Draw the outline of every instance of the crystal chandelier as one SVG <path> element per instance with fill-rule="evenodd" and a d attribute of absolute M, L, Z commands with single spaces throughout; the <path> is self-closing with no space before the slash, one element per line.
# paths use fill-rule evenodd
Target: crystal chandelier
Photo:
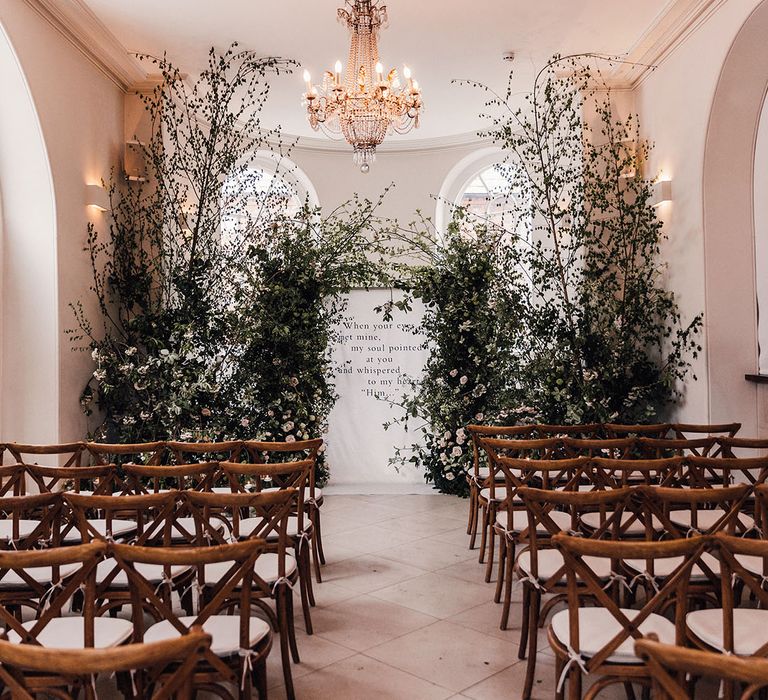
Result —
<path fill-rule="evenodd" d="M 314 130 L 324 129 L 332 134 L 341 134 L 353 147 L 353 160 L 366 174 L 375 158 L 376 148 L 390 132 L 405 133 L 418 126 L 422 104 L 420 87 L 407 66 L 402 70 L 406 84 L 402 86 L 396 68 L 386 73 L 379 60 L 377 40 L 380 28 L 387 23 L 387 7 L 379 4 L 379 0 L 346 0 L 346 7 L 338 9 L 338 19 L 349 27 L 351 35 L 348 63 L 342 79 L 342 64 L 337 60 L 334 72 L 326 71 L 320 88 L 313 86 L 309 72 L 304 70 L 306 89 L 304 96 L 309 122 Z"/>

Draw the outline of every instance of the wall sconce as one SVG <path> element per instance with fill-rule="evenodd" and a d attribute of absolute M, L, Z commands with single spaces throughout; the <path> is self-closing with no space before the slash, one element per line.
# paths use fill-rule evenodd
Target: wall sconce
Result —
<path fill-rule="evenodd" d="M 86 187 L 86 205 L 102 212 L 107 212 L 110 208 L 110 202 L 108 193 L 103 186 L 96 184 L 88 184 Z"/>
<path fill-rule="evenodd" d="M 672 181 L 667 179 L 668 180 L 658 180 L 652 184 L 651 206 L 657 207 L 666 202 L 672 202 Z"/>

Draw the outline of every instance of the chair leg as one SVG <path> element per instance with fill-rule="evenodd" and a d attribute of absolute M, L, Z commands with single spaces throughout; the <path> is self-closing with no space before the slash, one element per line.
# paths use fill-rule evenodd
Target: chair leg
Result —
<path fill-rule="evenodd" d="M 481 540 L 479 550 L 479 556 L 478 560 L 480 564 L 484 563 L 488 536 L 488 517 L 489 505 L 483 505 L 480 526 L 482 528 L 481 533 Z"/>
<path fill-rule="evenodd" d="M 315 607 L 316 603 L 314 595 L 311 564 L 311 557 L 312 551 L 311 546 L 311 542 L 304 544 L 303 550 L 304 548 L 306 579 L 307 596 L 310 606 Z"/>
<path fill-rule="evenodd" d="M 293 685 L 290 652 L 289 625 L 293 622 L 288 620 L 289 607 L 288 602 L 288 597 L 292 595 L 292 591 L 288 585 L 283 584 L 279 587 L 276 597 L 276 604 L 279 629 L 281 658 L 286 695 L 289 700 L 295 700 L 295 695 Z"/>
<path fill-rule="evenodd" d="M 514 550 L 511 550 L 506 537 L 501 537 L 500 542 L 504 543 L 504 550 L 506 553 L 506 564 L 504 574 L 504 593 L 502 615 L 500 629 L 505 630 L 508 628 L 509 614 L 510 612 L 513 582 Z"/>
<path fill-rule="evenodd" d="M 306 553 L 309 549 L 300 546 L 296 553 L 299 572 L 299 580 L 302 608 L 305 624 L 306 634 L 313 635 L 313 630 L 310 612 L 310 601 L 308 593 L 308 586 L 311 581 L 311 571 L 309 570 Z"/>
<path fill-rule="evenodd" d="M 311 540 L 312 554 L 312 559 L 314 564 L 315 576 L 317 582 L 322 584 L 322 579 L 320 567 L 320 562 L 318 542 L 318 534 L 317 529 L 313 528 L 313 532 Z"/>
<path fill-rule="evenodd" d="M 479 495 L 475 494 L 474 504 L 472 508 L 472 518 L 471 522 L 472 528 L 470 536 L 469 550 L 475 549 L 478 529 L 478 524 L 480 513 Z"/>
<path fill-rule="evenodd" d="M 322 539 L 321 516 L 320 507 L 316 505 L 314 508 L 314 527 L 316 535 L 317 547 L 317 553 L 319 557 L 320 564 L 325 565 L 326 563 L 323 547 Z"/>
<path fill-rule="evenodd" d="M 473 522 L 476 498 L 475 489 L 470 481 L 469 488 L 469 508 L 467 528 L 467 535 L 471 535 L 473 531 Z"/>
<path fill-rule="evenodd" d="M 496 532 L 492 521 L 489 526 L 488 549 L 488 560 L 486 565 L 485 578 L 485 582 L 488 583 L 491 581 L 495 556 L 495 548 Z M 502 538 L 499 538 L 500 543 L 503 544 Z"/>
<path fill-rule="evenodd" d="M 507 557 L 507 549 L 500 546 L 499 555 L 499 560 L 497 572 L 497 579 L 494 596 L 494 602 L 498 604 L 501 600 L 503 590 L 505 569 Z"/>
<path fill-rule="evenodd" d="M 522 612 L 520 639 L 518 653 L 518 658 L 522 660 L 527 657 L 526 656 L 528 637 L 530 600 L 531 596 L 530 590 L 530 586 L 527 582 L 523 582 L 523 589 Z"/>
<path fill-rule="evenodd" d="M 527 586 L 531 589 L 530 594 L 530 603 L 528 609 L 524 614 L 529 616 L 528 625 L 527 661 L 525 682 L 522 696 L 523 700 L 530 700 L 535 674 L 538 638 L 539 615 L 541 600 L 541 594 L 531 586 Z"/>
<path fill-rule="evenodd" d="M 288 630 L 290 647 L 293 660 L 296 664 L 300 662 L 300 657 L 296 639 L 295 627 L 294 604 L 293 590 L 289 590 L 286 599 Z"/>
<path fill-rule="evenodd" d="M 257 693 L 259 700 L 268 700 L 267 679 L 266 656 L 254 666 L 252 677 L 252 681 Z M 243 694 L 241 689 L 241 698 L 244 700 L 250 700 L 252 697 L 251 689 L 246 685 L 245 690 L 247 694 Z M 286 695 L 291 699 L 294 697 L 292 693 Z"/>

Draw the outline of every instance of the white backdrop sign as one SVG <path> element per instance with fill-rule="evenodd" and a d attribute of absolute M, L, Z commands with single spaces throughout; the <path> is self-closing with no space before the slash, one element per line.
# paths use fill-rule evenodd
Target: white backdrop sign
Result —
<path fill-rule="evenodd" d="M 412 328 L 420 324 L 424 308 L 417 303 L 409 313 L 395 312 L 393 322 L 386 322 L 373 310 L 390 299 L 390 290 L 354 290 L 350 295 L 346 317 L 337 330 L 341 340 L 334 349 L 334 359 L 340 367 L 335 384 L 339 398 L 329 418 L 328 453 L 332 485 L 362 484 L 423 483 L 423 476 L 413 468 L 405 467 L 398 472 L 387 462 L 394 454 L 394 447 L 412 443 L 416 435 L 394 425 L 385 431 L 383 425 L 401 414 L 401 410 L 388 404 L 386 398 L 399 398 L 406 390 L 405 376 L 418 377 L 423 370 L 427 355 L 423 347 L 424 335 L 413 333 Z"/>

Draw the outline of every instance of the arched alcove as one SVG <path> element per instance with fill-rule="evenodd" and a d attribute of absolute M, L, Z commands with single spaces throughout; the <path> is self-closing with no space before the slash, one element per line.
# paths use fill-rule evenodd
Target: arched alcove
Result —
<path fill-rule="evenodd" d="M 59 352 L 55 201 L 51 169 L 36 109 L 23 71 L 5 28 L 0 24 L 0 83 L 3 87 L 3 106 L 0 110 L 0 200 L 2 204 L 0 233 L 0 439 L 36 442 L 58 440 L 59 392 Z"/>

